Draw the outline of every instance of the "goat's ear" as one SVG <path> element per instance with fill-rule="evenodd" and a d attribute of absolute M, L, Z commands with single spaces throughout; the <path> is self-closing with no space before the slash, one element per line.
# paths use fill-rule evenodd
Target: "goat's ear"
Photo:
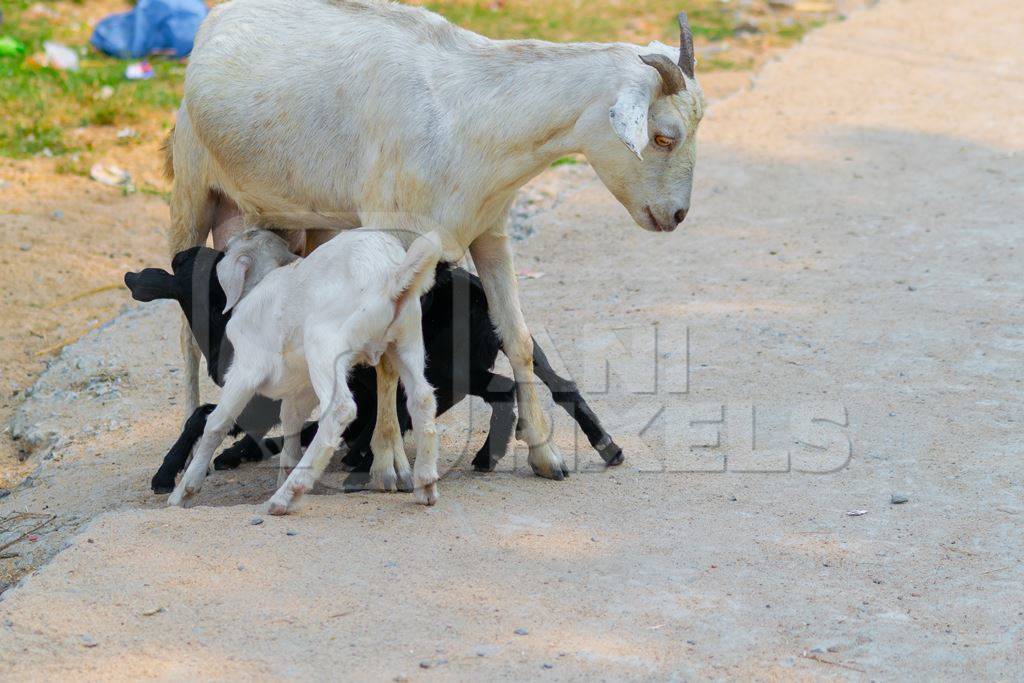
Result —
<path fill-rule="evenodd" d="M 178 299 L 179 291 L 175 278 L 165 271 L 155 268 L 147 268 L 140 272 L 129 272 L 125 274 L 124 281 L 136 301 L 147 302 L 160 299 Z"/>
<path fill-rule="evenodd" d="M 609 116 L 612 127 L 621 141 L 641 160 L 643 151 L 649 143 L 648 120 L 651 98 L 651 94 L 639 88 L 631 88 L 622 92 L 609 112 Z"/>
<path fill-rule="evenodd" d="M 218 264 L 216 270 L 218 280 L 225 294 L 226 302 L 223 312 L 227 313 L 237 304 L 243 293 L 246 279 L 254 263 L 252 256 L 246 253 L 232 254 L 228 253 Z"/>

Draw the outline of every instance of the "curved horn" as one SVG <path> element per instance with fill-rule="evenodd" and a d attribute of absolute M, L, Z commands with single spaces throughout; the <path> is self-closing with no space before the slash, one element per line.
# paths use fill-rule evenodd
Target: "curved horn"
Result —
<path fill-rule="evenodd" d="M 685 80 L 679 66 L 671 61 L 669 58 L 661 54 L 640 55 L 641 60 L 658 71 L 660 75 L 662 83 L 662 95 L 667 96 L 672 96 L 686 89 Z"/>
<path fill-rule="evenodd" d="M 680 51 L 679 66 L 684 74 L 691 78 L 694 78 L 695 72 L 695 60 L 693 42 L 693 38 L 686 12 L 680 12 L 678 18 L 680 29 Z"/>

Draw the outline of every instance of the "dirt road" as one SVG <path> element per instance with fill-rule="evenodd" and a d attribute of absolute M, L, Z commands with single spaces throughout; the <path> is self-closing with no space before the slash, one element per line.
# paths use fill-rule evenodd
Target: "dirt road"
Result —
<path fill-rule="evenodd" d="M 1022 657 L 1022 431 L 1024 262 L 1021 257 L 1024 7 L 1010 0 L 884 0 L 874 9 L 822 30 L 762 73 L 753 89 L 714 106 L 704 125 L 694 209 L 684 231 L 666 237 L 642 233 L 586 169 L 562 170 L 564 200 L 536 218 L 536 234 L 518 246 L 520 267 L 546 275 L 522 281 L 527 317 L 583 385 L 627 452 L 627 465 L 605 473 L 562 418 L 554 438 L 582 470 L 563 483 L 530 477 L 519 451 L 494 475 L 477 476 L 458 464 L 443 479 L 439 506 L 422 510 L 407 495 L 314 495 L 299 515 L 253 523 L 275 477 L 264 467 L 214 474 L 191 510 L 166 510 L 146 489 L 155 462 L 177 430 L 179 414 L 175 315 L 169 307 L 138 308 L 70 348 L 50 367 L 16 417 L 17 427 L 50 455 L 30 482 L 0 502 L 0 513 L 22 510 L 57 515 L 10 563 L 53 560 L 4 595 L 0 627 L 0 672 L 6 680 L 63 675 L 94 678 L 348 677 L 356 680 L 467 679 L 915 678 L 1016 677 Z M 483 411 L 476 403 L 446 416 L 445 451 L 452 462 L 465 448 L 467 419 Z M 603 366 L 594 359 L 611 359 L 610 386 L 602 393 Z M 484 438 L 474 427 L 469 450 Z"/>

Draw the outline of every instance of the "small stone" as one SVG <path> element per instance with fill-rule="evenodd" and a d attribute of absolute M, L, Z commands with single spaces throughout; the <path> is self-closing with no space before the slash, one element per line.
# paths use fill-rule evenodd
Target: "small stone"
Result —
<path fill-rule="evenodd" d="M 731 495 L 729 498 L 730 503 L 731 502 L 735 502 L 739 500 L 738 499 L 735 495 Z"/>
<path fill-rule="evenodd" d="M 291 537 L 299 535 L 299 532 L 294 530 L 288 530 L 287 532 L 286 530 L 286 535 Z"/>
<path fill-rule="evenodd" d="M 891 496 L 890 502 L 895 505 L 907 503 L 909 499 L 908 495 L 901 493 L 893 493 Z"/>
<path fill-rule="evenodd" d="M 91 636 L 86 634 L 81 637 L 82 645 L 87 648 L 92 648 L 97 646 L 98 644 Z"/>
<path fill-rule="evenodd" d="M 525 628 L 520 627 L 520 628 L 515 629 L 514 633 L 517 635 L 521 636 L 525 636 L 529 634 L 529 630 Z"/>
<path fill-rule="evenodd" d="M 546 662 L 542 664 L 542 668 L 548 670 L 553 669 L 554 665 L 550 663 Z"/>
<path fill-rule="evenodd" d="M 25 243 L 20 245 L 19 248 L 22 252 L 26 252 L 30 250 L 32 248 L 30 244 Z"/>
<path fill-rule="evenodd" d="M 58 209 L 59 210 L 55 210 L 51 213 L 51 217 L 55 220 L 59 220 L 63 218 L 64 218 L 64 213 L 63 211 Z"/>
<path fill-rule="evenodd" d="M 250 521 L 250 525 L 257 526 L 263 524 L 264 522 L 263 518 L 259 517 L 253 517 Z"/>

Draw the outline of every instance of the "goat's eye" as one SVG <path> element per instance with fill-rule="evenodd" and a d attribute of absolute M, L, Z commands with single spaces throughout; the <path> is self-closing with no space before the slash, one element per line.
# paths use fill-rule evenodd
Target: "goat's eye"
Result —
<path fill-rule="evenodd" d="M 673 146 L 675 142 L 673 138 L 663 135 L 656 135 L 654 139 L 655 143 L 659 146 L 665 148 L 669 148 Z"/>

